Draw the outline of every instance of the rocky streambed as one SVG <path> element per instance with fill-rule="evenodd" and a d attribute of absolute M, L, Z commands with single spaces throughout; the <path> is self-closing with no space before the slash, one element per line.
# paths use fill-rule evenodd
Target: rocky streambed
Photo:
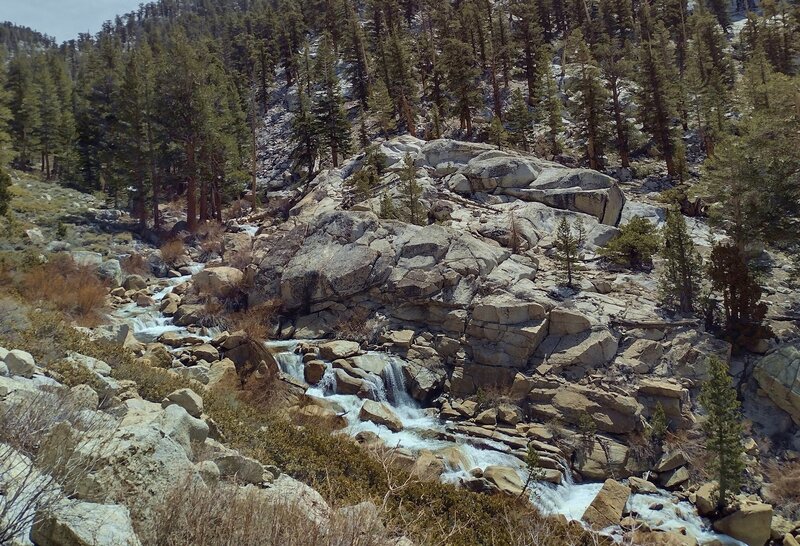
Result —
<path fill-rule="evenodd" d="M 426 407 L 413 397 L 408 386 L 410 364 L 400 356 L 383 350 L 364 350 L 357 342 L 345 341 L 286 340 L 263 343 L 279 368 L 281 380 L 293 386 L 301 395 L 290 411 L 334 423 L 336 428 L 356 438 L 363 446 L 380 445 L 394 448 L 393 460 L 417 474 L 422 479 L 440 479 L 476 491 L 521 495 L 529 472 L 524 463 L 528 445 L 537 451 L 540 466 L 526 494 L 541 512 L 579 521 L 620 539 L 630 529 L 649 529 L 657 536 L 691 543 L 744 544 L 738 540 L 713 531 L 709 521 L 701 518 L 693 504 L 643 479 L 587 481 L 580 478 L 545 426 L 522 422 L 519 410 L 508 404 L 478 414 L 470 402 L 436 404 Z M 130 327 L 130 333 L 139 342 L 165 341 L 173 355 L 191 354 L 194 359 L 190 366 L 178 365 L 177 372 L 207 383 L 212 376 L 217 381 L 230 333 L 175 324 L 175 319 L 161 313 L 174 288 L 189 282 L 192 275 L 183 275 L 144 290 L 151 292 L 152 305 L 143 306 L 133 302 L 119 306 L 114 315 L 119 324 Z M 194 274 L 203 267 L 199 264 L 191 267 Z"/>

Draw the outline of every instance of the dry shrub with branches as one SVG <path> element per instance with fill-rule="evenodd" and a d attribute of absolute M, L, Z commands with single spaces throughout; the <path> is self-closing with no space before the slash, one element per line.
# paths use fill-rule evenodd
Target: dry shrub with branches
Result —
<path fill-rule="evenodd" d="M 88 417 L 64 388 L 50 392 L 15 391 L 0 403 L 0 491 L 0 544 L 8 544 L 26 532 L 39 516 L 57 509 L 61 502 L 75 491 L 83 479 L 93 471 L 103 444 L 96 441 L 96 432 L 105 426 L 101 420 Z M 95 449 L 88 457 L 85 452 L 90 441 Z"/>
<path fill-rule="evenodd" d="M 328 525 L 320 525 L 309 517 L 307 508 L 300 504 L 276 503 L 267 499 L 254 488 L 239 488 L 223 482 L 214 487 L 204 487 L 186 483 L 173 490 L 156 509 L 150 525 L 136 529 L 143 543 L 164 546 L 183 546 L 189 544 L 196 546 L 383 546 L 390 539 L 380 526 L 344 516 L 334 510 Z"/>
<path fill-rule="evenodd" d="M 214 255 L 218 256 L 222 254 L 224 247 L 224 237 L 225 229 L 219 222 L 206 222 L 198 228 L 196 234 L 200 242 L 200 248 L 204 257 L 208 258 Z"/>
<path fill-rule="evenodd" d="M 240 250 L 238 251 L 225 253 L 225 258 L 227 265 L 243 271 L 251 264 L 253 263 L 253 259 L 252 252 L 248 250 Z"/>
<path fill-rule="evenodd" d="M 79 266 L 68 256 L 56 255 L 47 263 L 31 267 L 25 273 L 21 282 L 22 293 L 31 300 L 48 302 L 81 324 L 87 326 L 95 325 L 101 320 L 105 306 L 108 289 L 91 268 Z"/>
<path fill-rule="evenodd" d="M 339 338 L 362 342 L 373 342 L 375 341 L 381 326 L 374 312 L 364 307 L 356 307 L 347 314 L 343 315 L 334 328 Z"/>
<path fill-rule="evenodd" d="M 149 273 L 150 269 L 147 261 L 141 254 L 131 254 L 120 260 L 120 264 L 123 270 L 124 271 L 129 274 L 145 275 Z"/>
<path fill-rule="evenodd" d="M 270 338 L 275 317 L 280 308 L 281 303 L 275 300 L 271 300 L 256 306 L 252 307 L 245 310 L 228 314 L 225 318 L 227 329 L 232 332 L 237 331 L 244 331 L 250 339 L 262 341 L 266 340 Z"/>
<path fill-rule="evenodd" d="M 765 498 L 775 506 L 780 507 L 784 515 L 794 520 L 800 519 L 800 461 L 783 462 L 773 461 L 767 465 L 766 475 L 770 483 L 764 488 Z"/>
<path fill-rule="evenodd" d="M 186 254 L 186 250 L 184 242 L 180 238 L 176 238 L 167 241 L 160 246 L 160 251 L 162 259 L 168 266 L 175 266 Z"/>

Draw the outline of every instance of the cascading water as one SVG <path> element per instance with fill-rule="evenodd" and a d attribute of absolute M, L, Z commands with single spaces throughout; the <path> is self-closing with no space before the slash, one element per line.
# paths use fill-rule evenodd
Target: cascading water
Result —
<path fill-rule="evenodd" d="M 146 343 L 155 341 L 166 332 L 189 333 L 187 328 L 173 324 L 172 318 L 163 316 L 157 306 L 140 307 L 135 303 L 130 303 L 117 309 L 112 315 L 117 321 L 128 324 L 131 328 L 134 336 L 140 341 Z M 198 273 L 204 268 L 204 264 L 191 264 L 188 268 L 190 274 L 165 280 L 163 285 L 150 296 L 158 305 L 176 287 L 190 280 L 194 274 Z M 215 329 L 208 329 L 204 335 L 191 334 L 205 340 L 209 340 L 218 333 Z"/>
<path fill-rule="evenodd" d="M 522 461 L 508 451 L 508 447 L 503 443 L 484 439 L 479 440 L 462 434 L 446 432 L 445 426 L 436 415 L 423 409 L 410 395 L 406 387 L 403 369 L 404 362 L 399 357 L 379 352 L 369 352 L 365 356 L 384 364 L 380 377 L 370 373 L 367 380 L 374 389 L 372 394 L 376 400 L 387 403 L 401 420 L 404 428 L 399 432 L 392 432 L 388 428 L 358 419 L 363 400 L 353 395 L 336 394 L 336 376 L 334 368 L 329 364 L 320 382 L 307 390 L 307 394 L 337 403 L 349 424 L 345 432 L 351 435 L 364 431 L 374 432 L 388 446 L 404 448 L 416 452 L 427 450 L 435 453 L 456 446 L 468 468 L 448 468 L 442 476 L 443 481 L 456 483 L 469 475 L 469 470 L 497 465 L 515 468 L 524 482 L 527 478 L 527 471 Z M 653 529 L 677 531 L 683 529 L 700 541 L 715 539 L 723 544 L 743 546 L 740 542 L 729 537 L 711 532 L 708 523 L 703 521 L 689 503 L 675 501 L 668 492 L 655 495 L 632 495 L 627 506 L 628 511 L 635 513 Z M 531 500 L 544 514 L 562 514 L 571 520 L 579 520 L 602 487 L 601 483 L 575 483 L 566 461 L 559 461 L 564 479 L 560 485 L 536 481 L 531 489 Z M 276 359 L 283 372 L 298 379 L 303 380 L 303 358 L 295 352 L 298 342 L 272 342 L 267 345 L 277 350 Z M 650 508 L 655 504 L 664 505 L 660 511 Z M 619 528 L 606 530 L 613 535 L 619 532 Z"/>
<path fill-rule="evenodd" d="M 304 365 L 302 355 L 297 353 L 297 348 L 301 342 L 297 340 L 288 341 L 268 342 L 263 344 L 273 352 L 276 361 L 282 373 L 304 382 Z"/>
<path fill-rule="evenodd" d="M 472 469 L 498 465 L 516 468 L 524 482 L 528 474 L 524 465 L 503 443 L 485 439 L 477 440 L 466 435 L 446 431 L 445 426 L 434 412 L 423 409 L 408 393 L 403 370 L 404 363 L 399 357 L 379 352 L 369 352 L 365 356 L 381 369 L 380 377 L 373 373 L 365 376 L 373 398 L 390 405 L 403 424 L 403 430 L 396 432 L 371 422 L 361 421 L 358 417 L 363 400 L 356 396 L 336 394 L 336 374 L 332 366 L 328 364 L 322 380 L 306 393 L 337 403 L 348 423 L 347 433 L 354 435 L 362 431 L 372 431 L 389 446 L 405 448 L 413 452 L 427 450 L 435 453 L 447 449 L 458 448 L 464 468 L 448 468 L 442 477 L 443 481 L 458 483 Z M 674 500 L 670 494 L 665 492 L 653 495 L 631 495 L 626 509 L 654 529 L 669 530 L 684 530 L 701 541 L 715 539 L 724 544 L 737 545 L 743 544 L 724 535 L 715 535 L 690 504 Z M 561 462 L 564 479 L 561 485 L 537 482 L 531 488 L 531 501 L 545 514 L 560 514 L 578 521 L 603 485 L 598 483 L 576 484 L 565 460 Z M 164 317 L 155 306 L 144 308 L 130 303 L 114 312 L 115 319 L 130 325 L 135 336 L 141 341 L 153 341 L 166 332 L 189 332 L 186 328 L 174 325 L 171 318 Z M 304 381 L 304 364 L 302 355 L 297 352 L 300 340 L 265 343 L 273 352 L 282 372 L 300 381 Z M 192 278 L 188 275 L 170 280 L 152 295 L 154 301 L 161 302 L 176 286 Z M 194 264 L 190 270 L 193 275 L 202 269 L 202 264 Z M 619 530 L 609 529 L 612 534 Z"/>

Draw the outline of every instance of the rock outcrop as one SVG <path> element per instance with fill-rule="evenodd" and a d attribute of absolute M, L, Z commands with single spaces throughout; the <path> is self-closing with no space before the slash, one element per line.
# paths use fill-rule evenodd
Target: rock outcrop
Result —
<path fill-rule="evenodd" d="M 754 375 L 764 393 L 779 407 L 788 413 L 796 424 L 800 425 L 800 346 L 794 345 L 787 345 L 762 358 L 754 370 Z"/>

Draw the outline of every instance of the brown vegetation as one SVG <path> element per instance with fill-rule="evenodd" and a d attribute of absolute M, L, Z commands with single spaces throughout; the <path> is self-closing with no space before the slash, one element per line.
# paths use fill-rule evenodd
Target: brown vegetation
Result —
<path fill-rule="evenodd" d="M 208 258 L 214 255 L 218 256 L 222 254 L 224 247 L 224 237 L 225 229 L 219 222 L 204 222 L 198 229 L 196 234 L 199 239 L 199 245 L 204 258 Z"/>
<path fill-rule="evenodd" d="M 105 308 L 105 299 L 108 292 L 107 286 L 100 280 L 91 268 L 79 266 L 66 256 L 56 255 L 47 263 L 31 267 L 24 273 L 19 286 L 22 294 L 30 300 L 49 303 L 55 308 L 65 313 L 80 324 L 85 326 L 98 324 Z"/>
<path fill-rule="evenodd" d="M 150 271 L 148 262 L 141 254 L 132 254 L 120 260 L 120 264 L 123 270 L 124 271 L 129 274 L 146 275 Z"/>
<path fill-rule="evenodd" d="M 310 518 L 305 507 L 297 504 L 279 504 L 268 502 L 253 489 L 243 490 L 225 483 L 212 487 L 200 487 L 189 482 L 173 490 L 155 510 L 152 527 L 137 529 L 143 543 L 165 546 L 182 546 L 188 544 L 196 546 L 380 546 L 388 543 L 388 534 L 377 521 L 356 520 L 334 512 L 327 529 L 323 529 Z"/>
<path fill-rule="evenodd" d="M 785 516 L 795 520 L 800 518 L 800 461 L 782 462 L 774 461 L 767 464 L 766 475 L 770 483 L 764 489 L 765 500 L 778 507 Z"/>
<path fill-rule="evenodd" d="M 181 259 L 186 255 L 186 250 L 184 242 L 180 238 L 176 238 L 167 241 L 160 246 L 160 251 L 162 259 L 167 265 L 172 267 L 178 264 Z"/>

